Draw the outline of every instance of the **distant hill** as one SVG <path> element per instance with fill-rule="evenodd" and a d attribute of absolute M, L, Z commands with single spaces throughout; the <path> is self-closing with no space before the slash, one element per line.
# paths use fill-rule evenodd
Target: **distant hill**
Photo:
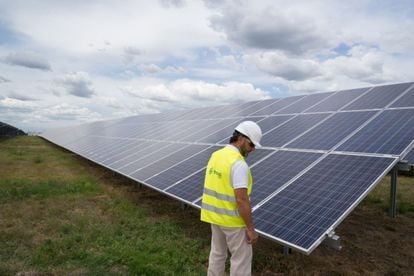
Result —
<path fill-rule="evenodd" d="M 27 135 L 25 132 L 15 127 L 5 123 L 1 122 L 0 123 L 0 137 L 12 137 L 16 136 Z"/>

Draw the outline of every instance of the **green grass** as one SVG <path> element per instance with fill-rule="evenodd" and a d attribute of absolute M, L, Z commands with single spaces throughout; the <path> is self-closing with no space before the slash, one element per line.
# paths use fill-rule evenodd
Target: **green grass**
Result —
<path fill-rule="evenodd" d="M 398 176 L 397 193 L 397 212 L 401 214 L 414 213 L 414 181 L 412 177 L 408 177 Z M 390 176 L 386 176 L 378 185 L 372 192 L 370 192 L 364 200 L 363 203 L 375 205 L 387 212 L 389 208 L 390 204 L 390 183 L 391 179 Z"/>
<path fill-rule="evenodd" d="M 184 231 L 173 220 L 166 218 L 154 219 L 148 216 L 148 210 L 135 204 L 104 184 L 105 180 L 89 173 L 71 154 L 55 149 L 38 137 L 20 137 L 15 139 L 4 140 L 0 142 L 0 214 L 1 221 L 0 232 L 0 275 L 13 275 L 22 271 L 35 271 L 39 273 L 50 273 L 58 275 L 70 273 L 91 275 L 114 274 L 148 275 L 185 274 L 197 275 L 205 272 L 204 264 L 208 250 L 202 242 L 186 237 Z"/>
<path fill-rule="evenodd" d="M 199 210 L 181 210 L 178 202 L 149 189 L 141 188 L 126 178 L 114 176 L 111 172 L 51 144 L 38 137 L 27 136 L 0 140 L 0 275 L 15 275 L 20 272 L 32 272 L 49 275 L 205 275 L 210 239 L 209 225 L 199 222 Z M 388 175 L 340 225 L 338 234 L 344 237 L 344 250 L 338 252 L 324 246 L 318 247 L 310 257 L 297 253 L 285 257 L 281 252 L 282 247 L 261 237 L 254 254 L 253 269 L 256 275 L 270 275 L 274 272 L 285 274 L 334 275 L 357 274 L 407 274 L 412 270 L 413 242 L 412 237 L 414 206 L 414 182 L 412 177 L 399 177 L 397 198 L 398 214 L 396 219 L 392 220 L 387 217 L 390 181 Z"/>
<path fill-rule="evenodd" d="M 102 189 L 95 183 L 93 179 L 78 179 L 73 181 L 61 180 L 55 180 L 35 181 L 27 179 L 2 179 L 0 182 L 0 201 L 14 200 L 21 200 L 29 198 L 39 198 L 54 197 L 69 196 L 77 194 L 90 195 L 98 194 Z"/>

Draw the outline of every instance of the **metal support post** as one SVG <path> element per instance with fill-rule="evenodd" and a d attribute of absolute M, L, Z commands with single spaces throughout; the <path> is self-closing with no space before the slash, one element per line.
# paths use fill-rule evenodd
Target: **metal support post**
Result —
<path fill-rule="evenodd" d="M 290 255 L 292 252 L 291 248 L 286 246 L 283 246 L 283 254 L 286 255 Z"/>
<path fill-rule="evenodd" d="M 391 174 L 390 196 L 390 202 L 389 213 L 389 217 L 394 218 L 396 217 L 397 210 L 396 201 L 397 188 L 398 170 L 398 166 L 397 166 L 392 169 Z"/>
<path fill-rule="evenodd" d="M 336 235 L 334 230 L 331 230 L 327 235 L 327 236 L 323 243 L 329 247 L 330 247 L 334 249 L 339 251 L 342 250 L 341 240 L 340 236 Z"/>
<path fill-rule="evenodd" d="M 184 210 L 188 209 L 188 204 L 187 204 L 183 202 L 181 204 L 181 209 Z"/>

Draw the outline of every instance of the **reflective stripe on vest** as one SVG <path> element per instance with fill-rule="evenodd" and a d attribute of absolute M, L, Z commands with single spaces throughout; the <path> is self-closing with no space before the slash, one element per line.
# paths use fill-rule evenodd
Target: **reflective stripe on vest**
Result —
<path fill-rule="evenodd" d="M 202 208 L 216 213 L 232 216 L 239 216 L 239 212 L 237 211 L 232 211 L 224 209 L 219 208 L 208 204 L 206 203 L 202 203 Z"/>
<path fill-rule="evenodd" d="M 244 227 L 245 223 L 239 214 L 234 191 L 231 182 L 231 169 L 234 163 L 240 160 L 245 162 L 244 158 L 238 151 L 225 147 L 213 153 L 208 163 L 206 170 L 201 212 L 201 220 L 207 222 L 218 225 L 229 227 Z M 252 178 L 249 168 L 248 173 L 248 185 L 247 192 L 249 196 L 252 188 Z"/>
<path fill-rule="evenodd" d="M 234 196 L 230 196 L 223 194 L 221 194 L 213 190 L 206 188 L 204 188 L 204 194 L 206 194 L 212 196 L 213 196 L 219 199 L 224 200 L 231 202 L 236 202 L 236 200 Z"/>

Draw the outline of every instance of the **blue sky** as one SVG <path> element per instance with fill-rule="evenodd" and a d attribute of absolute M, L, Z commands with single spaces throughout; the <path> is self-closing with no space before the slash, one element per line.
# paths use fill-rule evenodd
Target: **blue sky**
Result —
<path fill-rule="evenodd" d="M 414 5 L 412 1 L 283 1 L 271 0 L 244 1 L 188 0 L 131 1 L 55 1 L 49 0 L 27 1 L 12 1 L 0 0 L 0 120 L 28 131 L 38 131 L 98 120 L 164 111 L 282 97 L 301 94 L 401 82 L 414 81 L 414 39 L 412 35 L 414 31 Z"/>

